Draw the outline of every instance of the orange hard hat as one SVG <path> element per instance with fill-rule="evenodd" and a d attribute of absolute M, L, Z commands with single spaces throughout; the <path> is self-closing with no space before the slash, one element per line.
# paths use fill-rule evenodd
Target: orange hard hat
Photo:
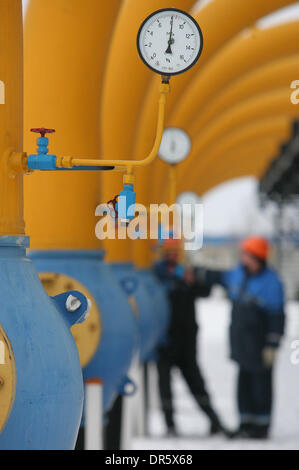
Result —
<path fill-rule="evenodd" d="M 180 239 L 176 239 L 171 238 L 163 240 L 163 242 L 162 247 L 164 251 L 169 252 L 177 252 L 181 250 L 181 241 Z"/>
<path fill-rule="evenodd" d="M 267 240 L 261 237 L 247 237 L 241 244 L 241 250 L 246 252 L 262 260 L 266 260 L 268 256 L 269 252 L 269 244 Z"/>

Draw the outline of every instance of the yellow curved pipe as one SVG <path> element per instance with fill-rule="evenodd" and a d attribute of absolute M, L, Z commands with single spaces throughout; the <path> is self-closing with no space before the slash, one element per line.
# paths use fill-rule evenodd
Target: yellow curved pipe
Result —
<path fill-rule="evenodd" d="M 196 185 L 192 186 L 189 190 L 197 190 L 199 186 L 201 194 L 203 194 L 220 184 L 229 180 L 243 176 L 254 176 L 258 178 L 262 176 L 272 160 L 277 154 L 279 147 L 283 140 L 276 138 L 272 143 L 270 138 L 269 143 L 265 144 L 256 142 L 256 144 L 247 148 L 240 148 L 233 152 L 230 161 L 231 165 L 221 169 L 217 173 L 213 174 L 213 177 L 200 182 L 200 186 Z"/>
<path fill-rule="evenodd" d="M 153 74 L 141 61 L 137 54 L 136 39 L 138 30 L 143 20 L 155 10 L 168 7 L 170 3 L 166 0 L 147 0 L 146 2 L 138 0 L 126 0 L 122 4 L 113 35 L 106 69 L 101 110 L 101 133 L 102 143 L 101 154 L 108 158 L 116 157 L 129 159 L 133 157 L 132 148 L 136 133 L 136 127 L 143 102 L 145 91 Z M 103 245 L 108 254 L 107 259 L 111 261 L 126 261 L 131 259 L 131 240 L 104 240 Z M 122 184 L 121 175 L 104 175 L 101 180 L 102 202 L 106 202 L 119 193 Z M 189 10 L 195 0 L 174 0 L 170 6 Z M 141 170 L 137 171 L 137 188 L 138 202 L 142 202 L 143 197 L 138 182 L 138 176 Z M 159 84 L 158 80 L 154 99 L 154 108 L 157 109 L 157 91 Z M 147 152 L 138 155 L 137 159 L 143 159 Z"/>
<path fill-rule="evenodd" d="M 262 174 L 263 174 L 264 170 L 267 165 L 267 161 L 261 161 L 261 162 L 258 167 L 255 166 L 250 162 L 239 171 L 232 170 L 231 172 L 224 175 L 216 182 L 209 188 L 208 186 L 207 189 L 203 192 L 206 192 L 216 187 L 217 186 L 227 182 L 231 182 L 232 180 L 237 179 L 244 177 L 255 177 L 256 179 L 260 179 Z"/>
<path fill-rule="evenodd" d="M 204 49 L 198 65 L 180 77 L 176 77 L 168 105 L 168 111 L 171 111 L 181 95 L 195 76 L 202 73 L 202 68 L 219 48 L 223 46 L 228 40 L 247 26 L 253 24 L 255 20 L 267 14 L 292 2 L 288 0 L 274 1 L 251 0 L 239 2 L 232 0 L 215 0 L 205 5 L 195 16 L 203 31 L 204 37 Z M 154 133 L 154 127 L 152 121 L 155 113 L 154 100 L 157 79 L 153 79 L 148 89 L 136 134 L 135 149 L 134 155 L 136 159 L 150 148 Z M 165 168 L 161 162 L 157 161 L 146 175 L 145 171 L 140 170 L 137 182 L 137 189 L 139 194 L 143 194 L 142 202 L 146 205 L 150 202 L 157 202 L 161 201 L 160 189 L 163 185 L 165 174 Z M 149 250 L 147 242 L 141 242 L 133 245 L 134 252 L 133 256 L 137 264 L 141 264 L 143 259 L 149 260 Z M 155 183 L 154 188 L 151 182 L 154 178 Z"/>
<path fill-rule="evenodd" d="M 43 126 L 56 128 L 57 132 L 50 140 L 50 151 L 58 155 L 67 154 L 93 156 L 100 155 L 99 128 L 99 112 L 104 68 L 114 22 L 119 8 L 119 0 L 100 2 L 96 0 L 31 0 L 27 12 L 25 24 L 25 150 L 35 153 L 36 137 L 29 132 L 29 128 Z M 100 199 L 100 173 L 81 172 L 67 173 L 40 173 L 25 177 L 25 216 L 32 249 L 92 249 L 100 247 L 100 243 L 95 236 L 95 228 L 96 224 L 95 209 Z M 48 31 L 45 35 L 45 19 L 47 19 Z"/>
<path fill-rule="evenodd" d="M 195 166 L 205 167 L 209 154 L 221 139 L 246 124 L 259 119 L 283 114 L 292 117 L 298 116 L 299 112 L 299 108 L 291 103 L 290 98 L 290 88 L 283 88 L 252 97 L 229 109 L 221 115 L 202 131 L 194 142 L 191 153 L 188 160 L 181 165 L 180 170 L 180 179 L 188 178 L 189 174 L 193 172 Z"/>
<path fill-rule="evenodd" d="M 113 166 L 116 171 L 124 170 L 131 174 L 134 169 L 151 164 L 156 157 L 160 147 L 162 139 L 164 128 L 166 98 L 170 90 L 169 83 L 160 83 L 160 92 L 158 110 L 157 128 L 154 143 L 152 148 L 148 155 L 142 159 L 136 160 L 118 159 L 112 158 L 108 159 L 102 158 L 90 158 L 82 157 L 78 158 L 70 156 L 63 156 L 57 157 L 56 164 L 58 168 L 72 168 L 83 165 L 92 167 L 103 166 Z"/>
<path fill-rule="evenodd" d="M 170 206 L 174 204 L 175 204 L 177 197 L 177 165 L 169 165 L 168 172 L 169 176 L 168 187 L 169 185 L 168 191 L 169 189 L 169 204 Z"/>
<path fill-rule="evenodd" d="M 5 235 L 22 235 L 25 231 L 23 216 L 23 175 L 17 175 L 9 172 L 8 159 L 11 151 L 16 151 L 21 152 L 23 149 L 22 120 L 23 110 L 23 63 L 22 56 L 23 52 L 22 35 L 22 5 L 20 0 L 2 0 L 0 3 L 0 82 L 1 90 L 0 113 L 0 236 Z"/>
<path fill-rule="evenodd" d="M 180 101 L 177 105 L 171 118 L 171 124 L 187 125 L 193 121 L 195 115 L 201 111 L 203 105 L 208 104 L 213 95 L 224 89 L 232 80 L 235 80 L 254 68 L 279 57 L 284 57 L 298 52 L 296 44 L 299 39 L 299 21 L 294 22 L 281 25 L 266 29 L 253 29 L 243 33 L 237 37 L 225 48 L 220 51 L 205 68 L 194 80 L 183 95 Z"/>
<path fill-rule="evenodd" d="M 213 56 L 216 52 L 225 46 L 230 39 L 245 28 L 252 25 L 256 20 L 276 10 L 293 2 L 289 0 L 249 0 L 243 0 L 241 3 L 234 0 L 216 0 L 209 2 L 194 15 L 202 29 L 204 37 L 204 47 L 202 55 L 197 66 L 190 70 L 186 73 L 176 78 L 168 105 L 170 111 L 177 103 L 181 94 L 182 95 L 194 78 L 201 75 L 205 65 Z M 155 133 L 152 123 L 155 113 L 154 100 L 157 80 L 153 79 L 149 87 L 147 95 L 144 103 L 144 108 L 139 120 L 139 129 L 143 133 L 137 132 L 136 149 L 136 154 L 143 153 L 145 149 L 149 148 L 151 136 Z M 142 147 L 142 143 L 147 136 L 146 142 Z"/>
<path fill-rule="evenodd" d="M 179 121 L 171 118 L 169 114 L 179 102 L 183 110 L 187 92 L 195 87 L 192 85 L 206 75 L 211 63 L 216 63 L 216 58 L 226 54 L 230 49 L 232 44 L 239 43 L 238 39 L 225 43 L 244 28 L 253 24 L 255 20 L 264 15 L 291 2 L 274 2 L 255 0 L 244 1 L 240 2 L 223 0 L 216 0 L 209 3 L 202 8 L 196 17 L 203 30 L 205 41 L 203 53 L 196 68 L 177 78 L 173 85 L 168 107 L 168 116 L 167 125 L 174 123 L 174 125 L 184 126 L 183 118 Z M 149 149 L 154 133 L 154 127 L 152 122 L 155 111 L 153 104 L 156 85 L 153 81 L 148 91 L 144 104 L 144 108 L 139 120 L 139 125 L 135 147 L 135 156 L 142 154 Z M 272 57 L 278 56 L 285 45 L 286 50 L 297 52 L 296 47 L 297 40 L 292 41 L 292 36 L 287 33 L 287 37 L 279 39 L 279 35 L 284 35 L 284 27 L 278 27 L 279 31 L 277 35 L 278 47 L 273 44 Z M 253 44 L 252 53 L 248 55 L 248 68 L 252 67 L 249 62 L 255 58 L 258 62 L 258 57 L 262 55 L 263 47 L 257 46 L 258 41 L 251 41 Z M 229 71 L 229 60 L 224 70 L 217 71 L 217 75 L 212 75 L 207 82 L 207 88 L 217 79 L 221 82 L 222 76 Z M 268 51 L 271 55 L 270 37 L 274 28 L 267 31 L 252 33 L 252 40 L 257 33 L 268 38 Z M 161 173 L 155 186 L 160 187 L 166 174 L 160 171 L 162 167 L 158 163 L 154 166 Z M 188 112 L 197 98 L 195 95 L 188 103 Z M 205 96 L 205 87 L 202 87 L 196 94 Z M 139 178 L 140 184 L 146 185 L 145 179 Z M 238 55 L 238 60 L 242 61 L 242 50 Z M 194 105 L 198 111 L 200 107 Z M 221 83 L 217 87 L 222 87 Z M 234 73 L 234 67 L 231 72 Z"/>
<path fill-rule="evenodd" d="M 274 155 L 270 156 L 260 155 L 258 164 L 249 160 L 240 168 L 232 168 L 228 170 L 214 179 L 212 183 L 207 182 L 202 186 L 201 190 L 201 194 L 205 193 L 219 185 L 234 179 L 248 176 L 252 176 L 258 179 L 261 178 L 265 170 L 274 156 Z M 197 188 L 196 186 L 190 189 L 191 191 L 195 191 Z"/>
<path fill-rule="evenodd" d="M 204 111 L 205 107 L 209 105 L 210 100 L 215 100 L 221 91 L 232 84 L 237 82 L 239 77 L 245 77 L 248 72 L 263 64 L 278 58 L 282 58 L 297 53 L 296 46 L 299 39 L 299 21 L 295 22 L 276 26 L 268 29 L 260 30 L 254 29 L 249 32 L 243 33 L 233 40 L 217 54 L 212 59 L 203 70 L 202 73 L 197 75 L 195 79 L 182 97 L 171 118 L 169 124 L 187 129 L 191 128 L 196 120 L 197 115 Z M 182 166 L 183 167 L 193 160 L 190 157 Z"/>
<path fill-rule="evenodd" d="M 206 155 L 205 165 L 201 165 L 199 160 L 198 165 L 194 166 L 192 171 L 192 175 L 189 175 L 188 180 L 186 180 L 179 182 L 179 192 L 187 190 L 197 184 L 200 185 L 203 179 L 213 178 L 213 173 L 212 169 L 217 166 L 219 161 L 231 152 L 236 148 L 245 147 L 256 140 L 263 139 L 270 137 L 276 136 L 283 140 L 287 140 L 290 136 L 290 127 L 291 120 L 289 116 L 283 116 L 271 117 L 266 119 L 262 119 L 246 125 L 238 129 L 234 132 L 227 136 L 224 136 Z M 207 168 L 210 168 L 209 174 L 207 174 Z"/>
<path fill-rule="evenodd" d="M 201 193 L 209 189 L 219 183 L 225 176 L 233 171 L 237 174 L 247 168 L 248 161 L 250 161 L 251 168 L 254 168 L 254 163 L 258 169 L 260 166 L 261 162 L 268 163 L 278 154 L 280 145 L 282 144 L 283 140 L 279 135 L 266 138 L 264 139 L 258 140 L 245 146 L 235 148 L 230 153 L 226 154 L 224 159 L 220 161 L 216 168 L 210 168 L 211 172 L 207 171 L 207 178 L 199 181 L 199 184 Z"/>
<path fill-rule="evenodd" d="M 264 92 L 284 87 L 289 88 L 298 70 L 299 58 L 299 54 L 293 54 L 289 56 L 272 60 L 261 66 L 249 71 L 246 75 L 242 75 L 239 80 L 230 82 L 229 86 L 220 91 L 216 94 L 207 102 L 190 122 L 190 126 L 188 127 L 188 131 L 191 137 L 195 136 L 207 126 L 212 120 L 217 119 L 220 115 L 231 107 L 249 98 Z"/>
<path fill-rule="evenodd" d="M 199 113 L 188 129 L 190 136 L 194 138 L 198 135 L 201 143 L 201 150 L 212 135 L 215 141 L 215 131 L 228 119 L 232 118 L 231 124 L 235 123 L 239 123 L 243 116 L 238 116 L 237 120 L 233 120 L 237 115 L 237 108 L 235 105 L 239 104 L 239 111 L 248 109 L 248 120 L 251 119 L 250 112 L 254 111 L 251 104 L 257 105 L 261 103 L 260 98 L 260 94 L 264 91 L 269 92 L 280 87 L 285 87 L 287 92 L 285 101 L 282 105 L 283 108 L 290 108 L 289 93 L 289 86 L 297 72 L 299 60 L 299 55 L 297 54 L 281 59 L 272 61 L 263 66 L 253 70 L 236 82 L 232 82 L 231 86 L 225 89 L 214 97 L 212 101 L 205 105 L 201 113 Z M 180 167 L 181 171 L 181 175 L 187 175 L 192 163 L 192 156 Z M 200 148 L 197 148 L 197 154 L 200 155 Z M 269 108 L 273 108 L 273 104 L 272 100 Z M 279 90 L 274 96 L 278 96 Z M 265 108 L 268 107 L 265 101 Z M 278 101 L 276 106 L 279 107 Z"/>

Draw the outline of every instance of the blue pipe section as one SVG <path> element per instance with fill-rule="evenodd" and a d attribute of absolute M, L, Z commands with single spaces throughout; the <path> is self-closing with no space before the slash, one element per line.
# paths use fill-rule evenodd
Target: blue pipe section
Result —
<path fill-rule="evenodd" d="M 134 192 L 134 188 L 132 184 L 125 184 L 123 189 L 120 193 L 118 201 L 116 205 L 116 210 L 118 213 L 118 217 L 122 220 L 126 222 L 130 222 L 135 216 L 136 193 Z"/>
<path fill-rule="evenodd" d="M 16 363 L 17 382 L 15 399 L 11 413 L 3 431 L 0 435 L 0 450 L 72 450 L 75 444 L 82 414 L 83 398 L 83 379 L 77 349 L 69 329 L 69 324 L 61 313 L 62 303 L 60 309 L 56 308 L 57 303 L 47 295 L 41 284 L 34 265 L 26 256 L 25 251 L 29 244 L 29 238 L 2 236 L 0 240 L 0 284 L 1 314 L 0 321 L 11 343 Z M 79 313 L 80 318 L 84 315 L 83 308 Z"/>
<path fill-rule="evenodd" d="M 144 283 L 145 286 L 154 303 L 155 316 L 156 320 L 156 346 L 163 344 L 167 341 L 167 334 L 169 326 L 170 318 L 170 307 L 168 298 L 165 290 L 159 281 L 150 270 L 146 269 L 139 269 L 138 272 L 140 277 Z M 152 359 L 156 359 L 156 348 L 153 352 Z"/>
<path fill-rule="evenodd" d="M 81 251 L 35 251 L 28 253 L 39 272 L 53 272 L 67 275 L 78 280 L 89 290 L 97 303 L 101 316 L 102 335 L 98 349 L 90 362 L 83 370 L 84 381 L 96 378 L 103 380 L 103 401 L 104 411 L 108 411 L 111 407 L 116 396 L 125 392 L 125 386 L 128 382 L 127 373 L 137 346 L 138 334 L 136 318 L 129 304 L 125 294 L 119 285 L 109 265 L 104 262 L 104 252 L 91 250 Z"/>
<path fill-rule="evenodd" d="M 27 159 L 27 164 L 28 168 L 32 170 L 51 171 L 99 171 L 112 170 L 115 168 L 112 166 L 92 166 L 94 167 L 88 166 L 75 166 L 71 168 L 65 168 L 57 167 L 57 157 L 54 155 L 29 155 Z"/>
<path fill-rule="evenodd" d="M 155 352 L 157 348 L 164 340 L 168 326 L 169 316 L 169 309 L 167 297 L 166 297 L 162 288 L 162 291 L 159 284 L 153 277 L 149 271 L 140 271 L 135 269 L 133 263 L 116 263 L 111 265 L 116 277 L 120 283 L 127 295 L 134 295 L 138 308 L 138 321 L 140 349 L 140 359 L 142 363 L 155 358 Z"/>
<path fill-rule="evenodd" d="M 27 164 L 28 168 L 32 170 L 51 171 L 90 171 L 113 170 L 115 166 L 98 166 L 94 167 L 86 166 L 75 166 L 71 168 L 63 168 L 57 167 L 57 157 L 54 155 L 48 155 L 49 149 L 48 151 L 49 139 L 45 136 L 37 138 L 37 154 L 32 154 L 27 157 Z"/>

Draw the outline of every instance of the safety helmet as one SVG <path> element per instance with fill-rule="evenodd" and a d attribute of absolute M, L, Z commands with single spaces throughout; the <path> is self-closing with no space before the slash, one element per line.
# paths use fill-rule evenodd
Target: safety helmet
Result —
<path fill-rule="evenodd" d="M 175 252 L 176 253 L 181 251 L 181 241 L 180 239 L 176 239 L 171 238 L 163 240 L 162 246 L 162 250 L 167 253 L 171 253 Z"/>
<path fill-rule="evenodd" d="M 269 245 L 268 241 L 264 238 L 260 237 L 247 237 L 241 244 L 241 250 L 250 254 L 259 259 L 263 261 L 266 261 L 269 253 Z"/>

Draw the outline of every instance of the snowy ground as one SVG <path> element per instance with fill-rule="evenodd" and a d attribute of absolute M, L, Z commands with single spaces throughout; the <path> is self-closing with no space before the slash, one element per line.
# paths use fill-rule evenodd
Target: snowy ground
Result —
<path fill-rule="evenodd" d="M 156 374 L 154 369 L 151 373 L 151 407 L 149 420 L 150 438 L 134 437 L 132 444 L 132 449 L 162 449 L 185 450 L 197 449 L 202 450 L 237 449 L 299 449 L 299 365 L 292 365 L 290 357 L 292 352 L 291 344 L 295 339 L 299 340 L 299 304 L 291 303 L 287 307 L 288 316 L 287 333 L 282 347 L 280 351 L 275 374 L 276 394 L 274 409 L 274 419 L 271 438 L 267 441 L 245 440 L 228 440 L 222 437 L 206 437 L 208 426 L 206 419 L 197 408 L 178 372 L 175 370 L 173 380 L 175 393 L 176 421 L 182 437 L 174 439 L 167 439 L 162 435 L 165 431 L 163 420 L 159 408 L 159 402 L 156 391 Z M 237 417 L 234 398 L 236 369 L 234 365 L 228 358 L 227 332 L 229 320 L 229 303 L 225 300 L 215 298 L 200 301 L 198 307 L 198 321 L 200 325 L 199 350 L 199 360 L 216 407 L 227 426 L 234 428 L 237 424 Z"/>

